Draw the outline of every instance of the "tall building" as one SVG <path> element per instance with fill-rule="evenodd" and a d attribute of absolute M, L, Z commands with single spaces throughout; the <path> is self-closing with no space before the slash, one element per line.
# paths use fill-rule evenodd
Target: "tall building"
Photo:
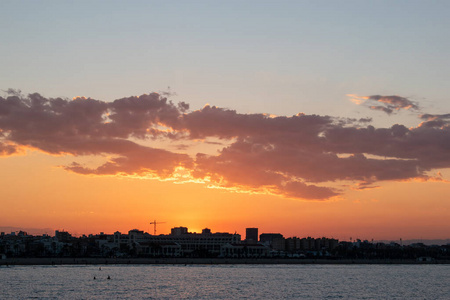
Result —
<path fill-rule="evenodd" d="M 254 243 L 258 242 L 258 228 L 246 228 L 246 241 L 249 242 L 254 242 Z"/>

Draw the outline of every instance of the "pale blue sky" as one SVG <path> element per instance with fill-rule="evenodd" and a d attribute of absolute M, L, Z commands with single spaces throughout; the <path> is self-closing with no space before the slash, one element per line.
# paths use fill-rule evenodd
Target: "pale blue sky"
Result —
<path fill-rule="evenodd" d="M 156 91 L 166 90 L 168 86 L 179 95 L 173 100 L 190 102 L 192 110 L 201 108 L 205 103 L 235 109 L 242 113 L 261 112 L 283 115 L 292 115 L 300 112 L 332 115 L 341 117 L 370 116 L 385 118 L 382 112 L 372 112 L 349 102 L 345 94 L 372 95 L 399 95 L 418 102 L 429 112 L 449 112 L 448 83 L 450 76 L 450 1 L 9 1 L 1 0 L 0 5 L 0 89 L 17 88 L 27 93 L 38 92 L 48 97 L 64 97 L 85 96 L 103 100 L 109 100 Z"/>

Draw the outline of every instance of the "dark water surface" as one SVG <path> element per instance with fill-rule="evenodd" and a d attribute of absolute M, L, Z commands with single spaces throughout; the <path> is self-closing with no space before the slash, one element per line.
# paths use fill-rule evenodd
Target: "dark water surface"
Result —
<path fill-rule="evenodd" d="M 0 299 L 7 299 L 450 299 L 450 265 L 444 265 L 186 265 L 117 265 L 95 266 L 64 265 L 62 266 L 22 266 L 0 267 Z"/>

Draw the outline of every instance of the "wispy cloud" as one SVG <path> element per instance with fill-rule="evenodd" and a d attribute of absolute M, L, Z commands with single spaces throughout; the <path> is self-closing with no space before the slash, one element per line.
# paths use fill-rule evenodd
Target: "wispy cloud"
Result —
<path fill-rule="evenodd" d="M 356 104 L 360 105 L 364 104 L 368 104 L 368 107 L 373 110 L 377 110 L 382 111 L 388 114 L 391 114 L 396 111 L 402 110 L 419 110 L 418 104 L 412 101 L 407 98 L 395 95 L 387 96 L 378 95 L 364 96 L 360 96 L 353 94 L 346 95 L 349 96 L 351 101 Z M 375 101 L 378 105 L 373 105 Z"/>
<path fill-rule="evenodd" d="M 100 166 L 91 169 L 76 162 L 63 168 L 79 174 L 143 176 L 164 179 L 177 177 L 176 173 L 180 168 L 195 181 L 202 181 L 218 187 L 265 192 L 291 198 L 328 200 L 345 192 L 345 184 L 338 190 L 336 183 L 352 182 L 360 189 L 375 187 L 374 182 L 393 180 L 398 181 L 414 179 L 433 180 L 427 173 L 434 169 L 450 167 L 450 114 L 438 115 L 422 115 L 423 122 L 418 127 L 410 128 L 397 124 L 389 128 L 376 128 L 369 125 L 370 119 L 358 120 L 315 115 L 298 114 L 291 117 L 256 114 L 242 114 L 235 111 L 208 105 L 199 110 L 190 111 L 187 103 L 175 104 L 157 93 L 119 99 L 111 102 L 79 97 L 72 100 L 57 98 L 46 98 L 38 94 L 23 95 L 11 92 L 7 97 L 0 97 L 0 156 L 14 155 L 23 148 L 32 148 L 54 155 L 106 155 L 112 158 Z M 397 96 L 368 96 L 366 100 L 387 104 L 394 110 L 419 108 L 407 99 Z M 216 154 L 199 153 L 192 155 L 182 153 L 192 141 L 208 143 L 207 138 L 219 139 L 225 143 L 215 143 L 219 150 Z M 160 139 L 182 144 L 174 152 L 160 148 Z"/>

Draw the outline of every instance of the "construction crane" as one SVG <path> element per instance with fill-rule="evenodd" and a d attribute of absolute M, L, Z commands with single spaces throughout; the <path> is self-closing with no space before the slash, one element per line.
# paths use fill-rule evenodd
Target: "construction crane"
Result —
<path fill-rule="evenodd" d="M 167 223 L 165 222 L 157 222 L 155 219 L 154 221 L 149 223 L 149 224 L 153 224 L 154 226 L 154 235 L 156 235 L 156 225 L 158 224 Z"/>

